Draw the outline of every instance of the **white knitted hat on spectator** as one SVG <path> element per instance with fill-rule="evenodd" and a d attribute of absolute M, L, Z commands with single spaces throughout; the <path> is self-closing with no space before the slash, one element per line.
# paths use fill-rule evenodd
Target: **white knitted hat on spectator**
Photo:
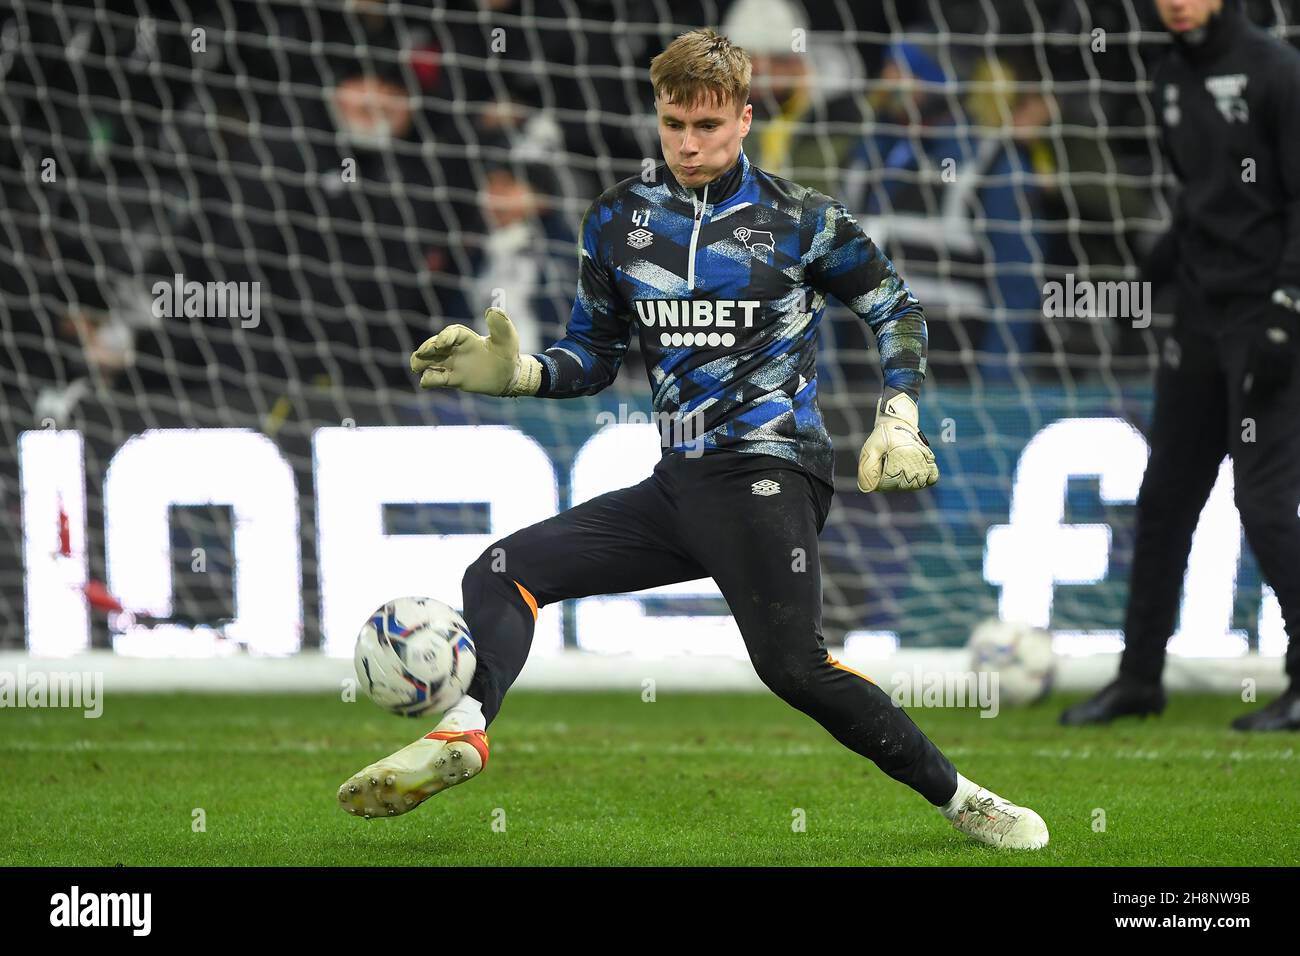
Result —
<path fill-rule="evenodd" d="M 788 55 L 792 53 L 793 31 L 797 29 L 807 30 L 807 19 L 802 6 L 793 0 L 735 0 L 728 10 L 720 30 L 727 38 L 750 54 Z"/>

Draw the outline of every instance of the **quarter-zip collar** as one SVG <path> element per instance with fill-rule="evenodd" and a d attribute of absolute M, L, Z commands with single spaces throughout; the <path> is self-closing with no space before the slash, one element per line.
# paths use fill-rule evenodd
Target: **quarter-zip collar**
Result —
<path fill-rule="evenodd" d="M 742 147 L 736 162 L 731 168 L 713 180 L 699 187 L 685 187 L 676 178 L 669 167 L 665 164 L 665 175 L 671 192 L 678 198 L 693 205 L 703 202 L 707 198 L 709 205 L 717 205 L 734 195 L 741 187 L 750 168 L 749 162 Z"/>

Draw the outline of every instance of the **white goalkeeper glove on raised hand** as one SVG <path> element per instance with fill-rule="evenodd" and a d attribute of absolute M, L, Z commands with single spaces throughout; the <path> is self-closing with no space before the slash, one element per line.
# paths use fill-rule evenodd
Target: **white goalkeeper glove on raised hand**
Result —
<path fill-rule="evenodd" d="M 916 403 L 904 393 L 897 393 L 886 402 L 883 398 L 879 401 L 875 427 L 865 442 L 860 454 L 858 466 L 858 487 L 862 492 L 916 490 L 933 485 L 938 481 L 939 473 L 934 453 L 918 426 L 919 415 Z"/>
<path fill-rule="evenodd" d="M 520 354 L 518 333 L 506 313 L 494 307 L 486 310 L 485 315 L 489 336 L 483 336 L 461 324 L 450 325 L 425 341 L 412 355 L 410 364 L 412 371 L 420 375 L 420 386 L 425 389 L 449 387 L 468 392 L 496 396 L 535 395 L 540 385 L 541 365 L 536 356 Z"/>

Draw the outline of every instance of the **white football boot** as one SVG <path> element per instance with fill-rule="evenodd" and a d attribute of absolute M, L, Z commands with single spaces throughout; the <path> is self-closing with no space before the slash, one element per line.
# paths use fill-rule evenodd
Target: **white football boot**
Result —
<path fill-rule="evenodd" d="M 939 809 L 957 830 L 982 843 L 1005 849 L 1039 849 L 1047 845 L 1049 838 L 1048 829 L 1041 816 L 1031 809 L 1016 805 L 958 774 L 958 788 L 952 799 Z"/>
<path fill-rule="evenodd" d="M 472 778 L 482 771 L 488 760 L 488 737 L 484 730 L 462 730 L 444 720 L 436 730 L 355 774 L 339 787 L 338 798 L 343 810 L 366 819 L 399 815 L 414 809 L 434 794 Z"/>

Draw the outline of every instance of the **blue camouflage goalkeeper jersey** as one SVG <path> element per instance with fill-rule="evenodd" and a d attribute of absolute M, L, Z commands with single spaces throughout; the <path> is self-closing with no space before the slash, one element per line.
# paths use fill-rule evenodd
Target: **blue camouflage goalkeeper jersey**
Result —
<path fill-rule="evenodd" d="M 664 452 L 721 449 L 772 455 L 789 460 L 831 484 L 834 453 L 817 404 L 816 344 L 827 295 L 834 296 L 863 319 L 876 335 L 886 386 L 916 398 L 925 373 L 926 329 L 922 308 L 887 259 L 840 204 L 823 194 L 753 167 L 742 150 L 735 167 L 704 187 L 684 187 L 662 163 L 650 181 L 635 176 L 607 190 L 592 203 L 581 226 L 579 286 L 565 337 L 543 353 L 540 397 L 560 398 L 597 393 L 614 380 L 636 328 L 646 361 L 656 417 L 675 426 L 662 429 Z"/>

